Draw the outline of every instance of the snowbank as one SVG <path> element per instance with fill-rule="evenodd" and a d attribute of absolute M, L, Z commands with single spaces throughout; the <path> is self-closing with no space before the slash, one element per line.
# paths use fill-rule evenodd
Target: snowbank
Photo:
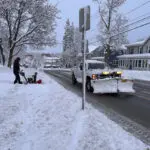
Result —
<path fill-rule="evenodd" d="M 150 81 L 150 71 L 135 71 L 127 70 L 123 70 L 123 75 L 122 76 L 126 78 L 137 80 L 141 80 Z"/>
<path fill-rule="evenodd" d="M 63 68 L 45 68 L 42 70 L 49 71 L 49 70 L 60 71 L 71 72 L 71 69 Z"/>
<path fill-rule="evenodd" d="M 0 88 L 5 87 L 2 96 L 0 93 L 0 150 L 68 150 L 118 150 L 116 149 L 125 150 L 145 150 L 147 146 L 130 134 L 125 131 L 118 125 L 112 121 L 108 119 L 105 115 L 96 110 L 87 103 L 85 112 L 81 111 L 81 98 L 70 92 L 65 89 L 53 80 L 46 75 L 40 71 L 38 78 L 42 78 L 44 80 L 44 84 L 38 85 L 34 85 L 30 84 L 26 85 L 13 85 L 12 82 L 13 78 L 10 69 L 5 69 L 0 72 Z"/>

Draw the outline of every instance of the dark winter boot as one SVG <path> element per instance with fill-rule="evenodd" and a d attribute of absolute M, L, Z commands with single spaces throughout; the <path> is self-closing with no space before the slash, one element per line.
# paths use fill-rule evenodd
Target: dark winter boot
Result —
<path fill-rule="evenodd" d="M 16 82 L 18 81 L 14 81 L 14 84 L 18 83 Z"/>

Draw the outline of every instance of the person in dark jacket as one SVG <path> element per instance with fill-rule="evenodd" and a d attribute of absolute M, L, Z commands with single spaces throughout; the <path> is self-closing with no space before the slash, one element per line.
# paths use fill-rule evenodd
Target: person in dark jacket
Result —
<path fill-rule="evenodd" d="M 18 57 L 14 60 L 13 67 L 13 72 L 15 76 L 15 79 L 14 84 L 18 83 L 21 84 L 23 83 L 20 81 L 19 71 L 20 73 L 20 57 Z"/>

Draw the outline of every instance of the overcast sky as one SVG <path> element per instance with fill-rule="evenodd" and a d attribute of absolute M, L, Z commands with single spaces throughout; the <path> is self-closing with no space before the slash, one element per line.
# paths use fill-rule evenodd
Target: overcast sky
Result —
<path fill-rule="evenodd" d="M 93 0 L 50 0 L 51 3 L 55 4 L 58 2 L 59 2 L 58 9 L 61 11 L 59 15 L 61 18 L 61 19 L 57 21 L 58 26 L 56 31 L 57 33 L 57 40 L 58 42 L 62 42 L 62 41 L 64 30 L 65 23 L 67 18 L 69 18 L 71 22 L 74 22 L 74 25 L 78 27 L 78 25 L 79 9 L 86 6 L 86 5 L 90 5 L 91 7 L 91 17 L 92 15 L 91 22 L 91 29 L 92 30 L 88 31 L 88 39 L 90 39 L 90 41 L 96 41 L 96 35 L 98 34 L 97 29 L 98 20 L 97 9 L 97 4 L 93 2 L 91 1 Z M 126 13 L 144 3 L 145 2 L 149 1 L 147 0 L 127 0 L 124 5 L 120 8 L 120 12 L 125 13 L 129 20 L 129 22 L 135 21 L 132 19 L 135 19 L 140 16 L 147 13 L 147 16 L 150 16 L 150 3 L 131 13 L 127 14 Z M 150 35 L 150 25 L 149 25 L 133 31 L 132 31 L 128 33 L 128 38 L 130 42 L 133 42 L 139 39 L 144 38 L 145 38 Z M 62 52 L 62 45 L 60 44 L 53 48 L 47 48 L 46 51 L 54 53 L 61 52 Z M 143 24 L 147 22 L 150 22 L 150 19 L 142 23 L 135 25 L 137 26 L 141 24 Z M 144 15 L 143 17 L 140 18 L 144 18 Z"/>

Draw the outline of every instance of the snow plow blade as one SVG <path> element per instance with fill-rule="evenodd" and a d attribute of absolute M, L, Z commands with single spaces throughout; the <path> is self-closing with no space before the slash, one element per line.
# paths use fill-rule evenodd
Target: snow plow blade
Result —
<path fill-rule="evenodd" d="M 122 79 L 110 78 L 105 78 L 107 79 L 92 80 L 91 82 L 92 88 L 93 86 L 94 92 L 92 93 L 103 93 L 101 94 L 108 93 L 135 93 L 134 89 L 133 88 L 133 82 L 129 80 Z"/>
<path fill-rule="evenodd" d="M 120 79 L 118 82 L 118 89 L 120 93 L 135 93 L 135 90 L 133 88 L 133 81 L 132 80 L 124 79 Z"/>

